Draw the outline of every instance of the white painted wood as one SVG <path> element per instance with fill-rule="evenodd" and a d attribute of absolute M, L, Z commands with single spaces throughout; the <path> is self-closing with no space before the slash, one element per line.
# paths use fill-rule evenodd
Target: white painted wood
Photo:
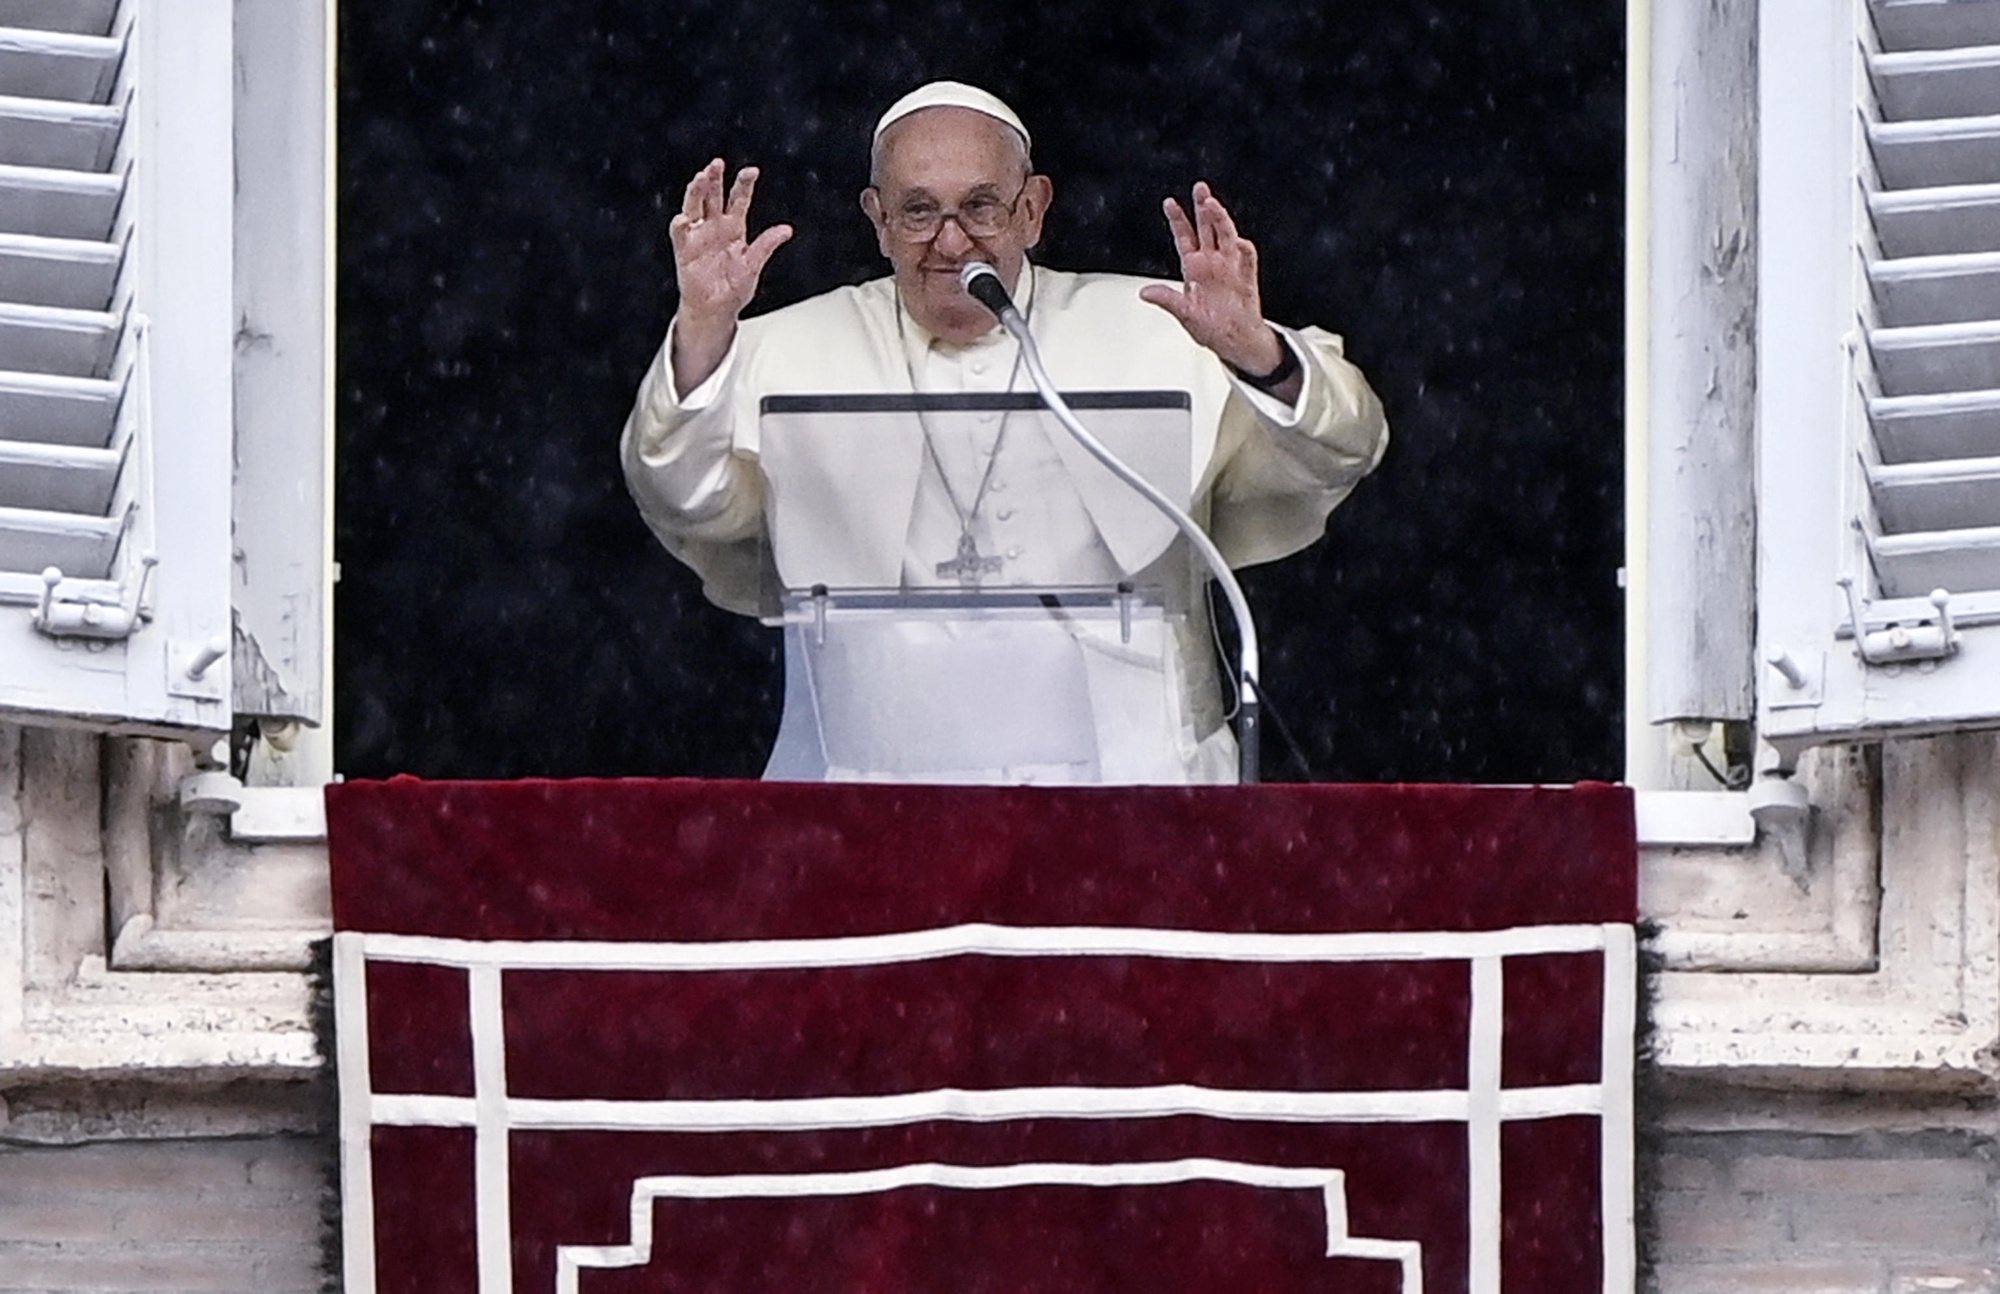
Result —
<path fill-rule="evenodd" d="M 52 566 L 85 578 L 105 578 L 113 564 L 125 526 L 123 516 L 109 517 L 0 506 L 0 568 L 23 573 L 39 572 Z M 25 649 L 29 657 L 41 653 L 31 645 Z"/>
<path fill-rule="evenodd" d="M 106 171 L 125 118 L 121 105 L 84 103 L 0 95 L 0 164 L 90 172 Z"/>
<path fill-rule="evenodd" d="M 82 101 L 100 100 L 110 87 L 123 53 L 120 41 L 107 36 L 0 26 L 0 93 L 22 97 Z"/>
<path fill-rule="evenodd" d="M 102 239 L 110 233 L 124 192 L 124 175 L 21 165 L 0 165 L 0 227 L 10 232 L 80 239 Z"/>
<path fill-rule="evenodd" d="M 117 0 L 0 0 L 0 26 L 38 29 L 89 35 L 104 35 L 109 31 L 117 10 Z"/>
<path fill-rule="evenodd" d="M 37 508 L 102 517 L 110 505 L 122 456 L 115 450 L 18 442 L 0 439 L 0 507 Z"/>
<path fill-rule="evenodd" d="M 51 238 L 0 233 L 0 283 L 6 284 L 9 298 L 24 304 L 100 311 L 110 305 L 123 250 L 116 243 L 101 241 Z"/>
<path fill-rule="evenodd" d="M 1981 526 L 1873 538 L 1870 547 L 1882 579 L 1883 593 L 1893 597 L 1919 597 L 1927 590 L 1967 587 L 2000 588 L 2000 526 Z M 1990 646 L 1983 649 L 1978 657 L 1991 669 Z"/>
<path fill-rule="evenodd" d="M 1884 525 L 1896 532 L 1976 529 L 2000 518 L 2000 456 L 1899 464 L 1869 463 L 1867 473 L 1876 507 Z M 1927 589 L 1884 590 L 1918 597 Z M 2000 587 L 1999 580 L 1982 587 Z"/>
<path fill-rule="evenodd" d="M 101 448 L 110 445 L 124 388 L 122 377 L 107 379 L 76 378 L 39 373 L 0 372 L 0 427 L 7 428 L 10 435 L 24 435 L 31 431 L 40 443 Z"/>
<path fill-rule="evenodd" d="M 104 310 L 80 310 L 0 301 L 0 370 L 39 372 L 61 376 L 106 377 L 121 334 L 121 317 Z"/>
<path fill-rule="evenodd" d="M 1919 189 L 1979 183 L 2000 172 L 2000 116 L 1923 119 L 1907 122 L 1869 122 L 1866 133 L 1883 183 L 1893 189 Z"/>
<path fill-rule="evenodd" d="M 237 634 L 234 708 L 238 714 L 317 722 L 324 716 L 329 654 L 331 446 L 333 436 L 330 370 L 332 90 L 329 28 L 321 2 L 282 5 L 238 0 L 236 78 L 235 294 L 238 320 L 235 366 L 235 480 L 233 498 L 238 556 L 232 572 Z"/>
<path fill-rule="evenodd" d="M 1870 61 L 1884 119 L 1895 121 L 1919 118 L 1955 118 L 2000 113 L 2000 45 L 1975 46 L 1882 53 Z"/>
<path fill-rule="evenodd" d="M 1879 0 L 1873 12 L 1884 42 L 1898 49 L 1943 48 L 2000 44 L 2000 8 L 1981 0 Z"/>
<path fill-rule="evenodd" d="M 1647 720 L 1748 720 L 1753 714 L 1756 169 L 1754 100 L 1756 9 L 1748 0 L 1723 3 L 1656 5 L 1651 10 L 1651 44 L 1650 175 L 1647 466 Z"/>
<path fill-rule="evenodd" d="M 1872 262 L 1868 268 L 1876 308 L 1883 323 L 1894 326 L 1971 322 L 1984 319 L 2000 286 L 2000 252 L 1973 252 L 1931 257 L 1915 257 Z"/>
<path fill-rule="evenodd" d="M 1868 195 L 1866 204 L 1883 254 L 1894 257 L 1984 251 L 2000 247 L 2000 184 L 1982 181 L 1935 188 L 1880 191 Z"/>
<path fill-rule="evenodd" d="M 2000 390 L 1989 389 L 1966 392 L 1942 393 L 1903 397 L 1877 397 L 1869 402 L 1869 417 L 1880 457 L 1887 462 L 1932 461 L 1979 457 L 2000 444 L 1994 428 L 2000 424 Z"/>
<path fill-rule="evenodd" d="M 0 407 L 7 444 L 0 454 L 0 624 L 11 667 L 0 679 L 0 715 L 162 732 L 228 728 L 231 665 L 226 659 L 195 680 L 184 669 L 207 642 L 230 640 L 233 227 L 225 218 L 234 188 L 233 5 L 227 0 L 126 0 L 115 22 L 92 6 L 74 17 L 93 34 L 0 30 L 0 124 L 20 127 L 0 149 L 0 318 Z M 144 615 L 129 639 L 86 643 L 52 640 L 30 627 L 42 568 L 61 569 L 60 598 L 113 601 L 134 596 L 149 559 L 154 563 Z"/>
<path fill-rule="evenodd" d="M 1985 605 L 2000 588 L 2000 129 L 2000 45 L 1988 40 L 1993 19 L 1886 0 L 1769 0 L 1760 13 L 1760 220 L 1782 236 L 1760 240 L 1758 660 L 1789 657 L 1798 679 L 1766 669 L 1759 681 L 1759 732 L 1790 758 L 1811 742 L 2000 723 L 2000 631 Z M 1943 587 L 1964 616 L 1957 655 L 1934 662 L 1868 665 L 1856 651 L 1840 579 L 1853 581 L 1869 630 L 1937 621 L 1927 597 Z M 1938 45 L 1951 32 L 1979 42 L 1960 47 Z"/>

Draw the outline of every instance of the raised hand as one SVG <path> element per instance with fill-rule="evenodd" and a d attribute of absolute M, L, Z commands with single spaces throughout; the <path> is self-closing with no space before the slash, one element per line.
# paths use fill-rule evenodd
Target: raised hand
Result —
<path fill-rule="evenodd" d="M 1276 370 L 1283 356 L 1282 343 L 1262 317 L 1255 244 L 1240 235 L 1231 217 L 1204 180 L 1192 186 L 1193 219 L 1170 197 L 1164 201 L 1164 212 L 1179 255 L 1183 284 L 1181 289 L 1152 284 L 1140 290 L 1141 297 L 1173 314 L 1190 336 L 1241 372 L 1259 374 Z"/>
<path fill-rule="evenodd" d="M 738 318 L 754 296 L 764 268 L 776 250 L 793 236 L 792 226 L 777 224 L 750 240 L 747 235 L 749 210 L 759 172 L 756 167 L 743 167 L 724 196 L 725 163 L 718 157 L 696 174 L 686 188 L 682 210 L 672 218 L 669 228 L 679 295 L 673 360 L 677 387 L 684 393 L 711 374 L 729 348 Z"/>

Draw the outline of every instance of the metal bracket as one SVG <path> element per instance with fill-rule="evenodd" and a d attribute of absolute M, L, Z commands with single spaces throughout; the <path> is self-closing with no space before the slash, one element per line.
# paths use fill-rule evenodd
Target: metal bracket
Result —
<path fill-rule="evenodd" d="M 1864 664 L 1872 666 L 1892 666 L 1910 662 L 1936 661 L 1948 658 L 1958 651 L 1960 640 L 1952 622 L 1948 591 L 1941 588 L 1932 592 L 1928 600 L 1937 613 L 1937 621 L 1921 620 L 1913 624 L 1893 624 L 1884 629 L 1868 631 L 1851 577 L 1843 576 L 1837 582 L 1844 592 L 1848 606 L 1850 626 L 1857 652 Z"/>
<path fill-rule="evenodd" d="M 1784 686 L 1765 690 L 1766 705 L 1772 710 L 1811 707 L 1821 704 L 1824 678 L 1824 653 L 1810 653 L 1802 663 L 1782 646 L 1774 645 L 1766 655 L 1766 662 L 1781 678 Z"/>
<path fill-rule="evenodd" d="M 115 605 L 75 598 L 68 599 L 58 596 L 58 589 L 65 577 L 60 568 L 51 565 L 42 572 L 43 591 L 32 619 L 34 629 L 51 638 L 76 638 L 101 641 L 119 641 L 131 637 L 145 619 L 144 601 L 158 558 L 149 552 L 140 558 L 142 570 L 136 585 L 121 586 L 120 602 Z"/>
<path fill-rule="evenodd" d="M 228 699 L 224 689 L 229 671 L 214 668 L 228 656 L 230 645 L 228 638 L 217 636 L 204 641 L 175 640 L 169 644 L 167 655 L 167 690 L 173 695 L 195 699 L 220 701 Z"/>

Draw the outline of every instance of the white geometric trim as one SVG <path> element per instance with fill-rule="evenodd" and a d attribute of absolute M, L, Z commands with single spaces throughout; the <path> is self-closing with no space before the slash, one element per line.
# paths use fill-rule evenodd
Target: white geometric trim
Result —
<path fill-rule="evenodd" d="M 636 1180 L 631 1194 L 631 1242 L 621 1246 L 560 1246 L 557 1250 L 556 1294 L 578 1294 L 579 1271 L 643 1267 L 653 1251 L 653 1203 L 659 1199 L 796 1198 L 863 1195 L 920 1187 L 985 1190 L 1043 1186 L 1127 1187 L 1214 1181 L 1272 1189 L 1310 1189 L 1322 1192 L 1327 1224 L 1326 1256 L 1394 1261 L 1401 1267 L 1403 1294 L 1422 1294 L 1421 1246 L 1418 1242 L 1353 1237 L 1349 1234 L 1344 1174 L 1337 1170 L 1294 1168 L 1197 1158 L 1158 1162 L 1098 1163 L 1036 1163 L 973 1166 L 926 1162 L 866 1171 L 832 1173 L 656 1176 Z"/>
<path fill-rule="evenodd" d="M 372 1157 L 372 1114 L 367 1101 L 356 1097 L 371 1089 L 364 949 L 362 937 L 348 931 L 333 936 L 332 950 L 337 1038 L 336 1066 L 340 1096 L 343 1285 L 348 1294 L 374 1294 L 376 1281 Z"/>
<path fill-rule="evenodd" d="M 1469 1023 L 1467 1137 L 1469 1231 L 1469 1294 L 1500 1294 L 1501 1264 L 1501 1199 L 1502 1187 L 1499 1095 L 1502 1085 L 1503 980 L 1501 960 L 1485 955 L 1471 962 L 1471 1014 Z"/>
<path fill-rule="evenodd" d="M 1254 1122 L 1354 1123 L 1467 1122 L 1473 1105 L 1466 1091 L 1451 1089 L 1323 1092 L 1219 1089 L 1177 1084 L 1136 1087 L 1042 1087 L 999 1089 L 944 1088 L 890 1095 L 792 1098 L 635 1100 L 508 1098 L 501 1107 L 506 1127 L 516 1130 L 579 1132 L 648 1130 L 690 1132 L 805 1131 L 884 1127 L 927 1122 L 989 1123 L 1025 1119 L 1138 1119 L 1188 1116 Z M 1601 1114 L 1604 1097 L 1598 1083 L 1506 1089 L 1495 1093 L 1494 1122 Z M 482 1116 L 473 1098 L 426 1095 L 374 1094 L 370 1101 L 372 1123 L 383 1126 L 474 1127 Z"/>
<path fill-rule="evenodd" d="M 1465 1121 L 1468 1135 L 1469 1287 L 1473 1294 L 1499 1294 L 1500 1128 L 1504 1120 L 1597 1115 L 1601 1127 L 1605 1294 L 1628 1294 L 1632 1287 L 1629 1200 L 1609 1191 L 1633 1179 L 1629 1092 L 1608 1093 L 1603 1083 L 1507 1089 L 1501 1083 L 1502 960 L 1512 955 L 1604 951 L 1603 1074 L 1629 1081 L 1631 1036 L 1635 950 L 1630 926 L 1610 923 L 1462 932 L 1273 935 L 1116 927 L 1024 927 L 978 924 L 896 934 L 815 939 L 662 943 L 483 941 L 352 933 L 336 936 L 336 946 L 359 950 L 336 958 L 336 989 L 350 1005 L 342 1018 L 342 1109 L 367 1112 L 343 1123 L 343 1154 L 365 1165 L 374 1125 L 475 1127 L 475 1188 L 481 1294 L 511 1288 L 511 1228 L 508 1224 L 508 1136 L 514 1130 L 784 1130 L 867 1127 L 931 1120 L 979 1122 L 1034 1118 L 1141 1118 L 1174 1115 L 1327 1123 Z M 925 961 L 965 956 L 1130 957 L 1254 962 L 1466 961 L 1471 980 L 1466 1089 L 1371 1092 L 1235 1091 L 1194 1086 L 947 1089 L 886 1095 L 749 1100 L 608 1101 L 513 1098 L 506 1089 L 499 975 L 506 970 L 657 971 L 828 969 Z M 348 1054 L 354 1038 L 365 1044 L 364 959 L 457 966 L 468 970 L 474 1046 L 474 1094 L 471 1098 L 378 1094 Z M 373 1291 L 372 1253 L 363 1269 L 349 1268 L 350 1290 Z M 1342 1251 L 1405 1261 L 1405 1290 L 1413 1289 L 1405 1251 Z M 1336 1228 L 1329 1203 L 1330 1235 L 1344 1235 L 1344 1194 Z M 991 1172 L 934 1164 L 939 1170 Z"/>
<path fill-rule="evenodd" d="M 474 1079 L 475 1147 L 475 1193 L 479 1294 L 510 1294 L 513 1289 L 510 1166 L 510 1133 L 506 1117 L 505 1045 L 500 968 L 493 965 L 474 966 L 469 973 L 468 998 Z"/>
<path fill-rule="evenodd" d="M 465 967 L 490 964 L 511 970 L 680 971 L 814 969 L 893 964 L 970 955 L 1015 956 L 1121 956 L 1254 962 L 1460 960 L 1483 956 L 1587 952 L 1604 948 L 1602 925 L 1556 925 L 1473 932 L 1438 932 L 1273 934 L 1110 927 L 1022 927 L 977 923 L 894 934 L 805 939 L 634 943 L 593 941 L 484 941 L 373 933 L 361 934 L 369 959 Z"/>
<path fill-rule="evenodd" d="M 1607 1294 L 1632 1294 L 1637 1284 L 1634 1096 L 1637 1056 L 1637 962 L 1636 931 L 1630 926 L 1607 926 L 1603 965 L 1600 1083 L 1600 1197 L 1604 1289 Z"/>

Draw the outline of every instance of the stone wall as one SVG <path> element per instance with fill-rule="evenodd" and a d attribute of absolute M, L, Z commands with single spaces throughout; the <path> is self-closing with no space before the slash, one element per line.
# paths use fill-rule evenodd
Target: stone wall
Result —
<path fill-rule="evenodd" d="M 1657 1164 L 1653 1258 L 1657 1294 L 2000 1294 L 2000 1143 L 1990 1134 L 1961 1129 L 1833 1134 L 1773 1132 L 1672 1134 L 1663 1140 Z"/>
<path fill-rule="evenodd" d="M 1730 1091 L 1674 1097 L 1656 1115 L 1679 1125 L 1653 1142 L 1651 1266 L 1655 1294 L 2000 1294 L 2000 1136 L 1988 1112 L 1963 1106 L 1906 1108 L 1893 1101 L 1848 1098 L 1831 1117 L 1821 1101 L 1796 1110 L 1782 1093 Z M 17 1093 L 0 1136 L 0 1294 L 301 1294 L 318 1289 L 325 1154 L 300 1090 L 260 1086 L 179 1097 L 126 1093 L 111 1101 L 39 1092 Z M 1785 1129 L 1788 1119 L 1814 1130 Z"/>
<path fill-rule="evenodd" d="M 316 1294 L 320 1289 L 321 1164 L 319 1151 L 308 1137 L 265 1137 L 106 1141 L 64 1146 L 0 1145 L 0 1294 Z"/>

